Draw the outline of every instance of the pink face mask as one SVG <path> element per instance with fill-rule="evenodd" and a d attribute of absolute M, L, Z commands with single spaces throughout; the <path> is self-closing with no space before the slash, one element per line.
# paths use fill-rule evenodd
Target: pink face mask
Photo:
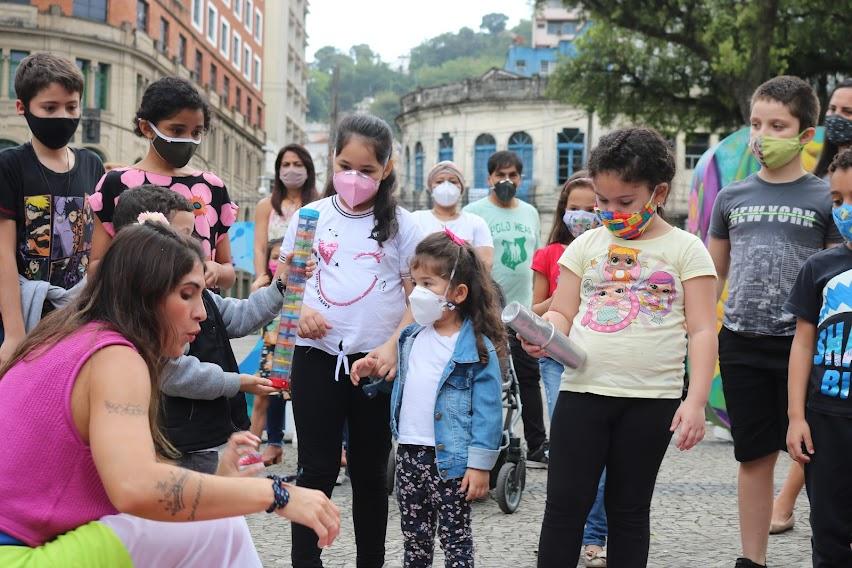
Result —
<path fill-rule="evenodd" d="M 279 178 L 286 187 L 299 187 L 303 186 L 307 179 L 307 172 L 305 168 L 295 167 L 290 167 L 288 168 L 281 168 L 279 172 Z"/>
<path fill-rule="evenodd" d="M 268 265 L 269 272 L 274 275 L 277 267 L 277 261 L 270 261 Z"/>
<path fill-rule="evenodd" d="M 350 209 L 354 209 L 359 205 L 372 199 L 378 191 L 380 182 L 366 175 L 354 170 L 344 170 L 334 174 L 333 179 L 333 185 L 337 193 L 344 202 Z"/>

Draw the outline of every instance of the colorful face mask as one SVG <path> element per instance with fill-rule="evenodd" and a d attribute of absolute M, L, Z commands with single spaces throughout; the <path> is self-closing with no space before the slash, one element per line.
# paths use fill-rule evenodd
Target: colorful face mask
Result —
<path fill-rule="evenodd" d="M 843 204 L 832 209 L 832 216 L 840 234 L 847 243 L 852 243 L 852 205 L 847 204 Z"/>
<path fill-rule="evenodd" d="M 335 173 L 332 180 L 334 188 L 340 197 L 350 209 L 354 209 L 359 205 L 372 199 L 378 191 L 380 182 L 366 175 L 354 170 L 344 170 Z"/>
<path fill-rule="evenodd" d="M 804 145 L 800 141 L 801 133 L 795 137 L 786 138 L 758 135 L 751 139 L 750 144 L 750 149 L 757 160 L 764 166 L 769 169 L 777 169 L 787 164 L 799 155 Z"/>
<path fill-rule="evenodd" d="M 597 214 L 582 210 L 566 210 L 563 216 L 563 221 L 574 238 L 576 238 L 586 231 L 600 226 L 601 222 Z"/>
<path fill-rule="evenodd" d="M 646 230 L 656 213 L 656 205 L 653 200 L 654 196 L 653 193 L 649 200 L 640 211 L 632 213 L 625 213 L 610 211 L 604 211 L 596 206 L 595 211 L 601 222 L 609 230 L 617 237 L 628 240 L 634 239 L 640 236 Z"/>
<path fill-rule="evenodd" d="M 278 264 L 276 260 L 270 260 L 268 264 L 268 269 L 271 274 L 275 274 L 276 269 Z"/>
<path fill-rule="evenodd" d="M 836 145 L 844 145 L 852 143 L 852 121 L 844 117 L 836 114 L 825 117 L 825 127 L 826 139 L 830 142 Z"/>

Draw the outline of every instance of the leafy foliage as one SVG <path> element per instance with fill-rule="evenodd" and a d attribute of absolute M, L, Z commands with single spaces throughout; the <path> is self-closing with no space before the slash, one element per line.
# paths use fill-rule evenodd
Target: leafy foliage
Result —
<path fill-rule="evenodd" d="M 698 125 L 713 127 L 735 127 L 748 120 L 750 95 L 767 78 L 783 73 L 797 75 L 812 82 L 824 101 L 830 80 L 852 71 L 852 59 L 846 34 L 852 25 L 852 14 L 833 1 L 765 0 L 584 0 L 579 3 L 589 12 L 592 24 L 577 42 L 578 57 L 561 61 L 549 84 L 549 94 L 585 108 L 594 109 L 606 123 L 621 115 L 662 128 L 688 128 Z"/>

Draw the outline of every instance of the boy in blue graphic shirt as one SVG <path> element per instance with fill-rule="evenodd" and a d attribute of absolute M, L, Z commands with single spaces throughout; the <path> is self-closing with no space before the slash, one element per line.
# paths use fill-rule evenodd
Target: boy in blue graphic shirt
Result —
<path fill-rule="evenodd" d="M 794 76 L 778 76 L 757 87 L 751 102 L 751 151 L 762 165 L 758 173 L 724 188 L 714 204 L 708 246 L 718 274 L 719 296 L 727 279 L 729 293 L 725 305 L 722 329 L 719 335 L 719 360 L 724 394 L 730 419 L 736 460 L 740 462 L 738 480 L 738 502 L 743 556 L 736 561 L 736 568 L 765 566 L 772 505 L 774 467 L 780 450 L 786 449 L 788 361 L 796 320 L 782 309 L 802 265 L 811 255 L 841 240 L 831 217 L 831 203 L 827 183 L 803 170 L 799 153 L 814 136 L 820 104 L 811 85 Z"/>
<path fill-rule="evenodd" d="M 811 505 L 812 549 L 814 568 L 852 566 L 852 416 L 852 401 L 850 397 L 850 378 L 852 374 L 852 258 L 852 149 L 846 149 L 836 156 L 829 169 L 834 220 L 845 242 L 845 246 L 829 249 L 813 255 L 804 264 L 784 309 L 798 318 L 790 357 L 787 448 L 791 456 L 805 466 L 806 486 Z"/>

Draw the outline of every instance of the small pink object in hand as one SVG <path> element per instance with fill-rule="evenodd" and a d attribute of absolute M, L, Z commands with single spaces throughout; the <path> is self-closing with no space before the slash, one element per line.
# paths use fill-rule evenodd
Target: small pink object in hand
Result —
<path fill-rule="evenodd" d="M 256 451 L 252 451 L 244 455 L 238 460 L 238 465 L 240 470 L 243 470 L 252 465 L 258 463 L 262 463 L 263 459 L 261 453 Z"/>

